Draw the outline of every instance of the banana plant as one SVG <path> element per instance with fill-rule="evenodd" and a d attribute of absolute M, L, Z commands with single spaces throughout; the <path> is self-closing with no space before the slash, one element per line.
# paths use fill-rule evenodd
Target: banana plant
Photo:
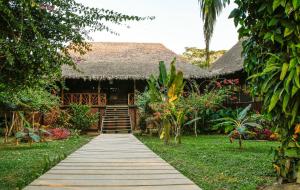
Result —
<path fill-rule="evenodd" d="M 176 129 L 176 134 L 178 134 L 176 139 L 178 139 L 180 135 L 180 121 L 178 120 L 176 115 L 172 114 L 171 110 L 175 108 L 175 104 L 177 100 L 181 97 L 185 84 L 182 71 L 176 71 L 175 62 L 176 64 L 176 58 L 174 58 L 170 65 L 170 71 L 168 72 L 165 64 L 162 60 L 159 64 L 159 74 L 158 78 L 151 76 L 149 80 L 148 79 L 149 92 L 151 99 L 153 109 L 162 113 L 161 115 L 162 119 L 161 122 L 162 130 L 160 137 L 165 140 L 165 144 L 169 142 L 172 125 L 174 125 Z"/>
<path fill-rule="evenodd" d="M 247 139 L 247 135 L 251 133 L 249 130 L 249 128 L 253 128 L 254 127 L 259 128 L 261 127 L 259 123 L 257 122 L 257 118 L 253 116 L 248 116 L 248 112 L 249 112 L 251 108 L 251 104 L 250 104 L 240 112 L 238 112 L 234 118 L 228 117 L 223 118 L 214 120 L 212 121 L 217 122 L 221 122 L 217 124 L 212 127 L 217 128 L 221 126 L 230 126 L 234 129 L 229 133 L 230 142 L 233 143 L 234 139 L 238 138 L 240 148 L 242 148 L 242 139 Z"/>

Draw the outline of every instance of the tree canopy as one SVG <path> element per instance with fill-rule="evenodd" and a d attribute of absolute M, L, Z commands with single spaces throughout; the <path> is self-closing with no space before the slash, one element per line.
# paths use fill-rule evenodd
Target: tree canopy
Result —
<path fill-rule="evenodd" d="M 182 57 L 188 61 L 190 63 L 196 65 L 200 67 L 207 67 L 211 65 L 212 64 L 223 55 L 227 51 L 223 50 L 215 51 L 210 51 L 210 62 L 207 62 L 206 57 L 206 50 L 204 49 L 200 49 L 193 47 L 188 47 L 184 49 L 186 50 L 185 51 L 182 55 Z"/>
<path fill-rule="evenodd" d="M 66 64 L 75 66 L 75 61 L 68 52 L 73 51 L 83 54 L 89 50 L 89 45 L 86 41 L 89 37 L 89 32 L 96 31 L 106 31 L 117 35 L 119 34 L 109 27 L 113 24 L 120 25 L 129 21 L 139 21 L 147 19 L 154 19 L 151 17 L 146 17 L 132 16 L 105 9 L 91 8 L 78 3 L 74 0 L 0 0 L 0 89 L 1 97 L 10 96 L 8 94 L 23 88 L 41 86 L 43 88 L 55 80 L 59 79 L 61 72 L 61 65 Z"/>

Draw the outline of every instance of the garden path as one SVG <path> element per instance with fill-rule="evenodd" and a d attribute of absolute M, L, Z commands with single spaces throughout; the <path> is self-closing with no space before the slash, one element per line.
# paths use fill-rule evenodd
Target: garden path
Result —
<path fill-rule="evenodd" d="M 82 190 L 170 190 L 201 190 L 201 189 L 149 149 L 135 137 L 131 134 L 101 134 L 87 144 L 73 153 L 64 160 L 26 187 L 25 190 L 63 190 L 67 189 Z"/>

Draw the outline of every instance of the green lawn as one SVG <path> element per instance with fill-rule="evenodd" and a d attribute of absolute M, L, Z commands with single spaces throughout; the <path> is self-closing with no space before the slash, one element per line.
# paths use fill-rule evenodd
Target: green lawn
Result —
<path fill-rule="evenodd" d="M 87 136 L 81 136 L 83 137 L 76 138 L 74 137 L 67 140 L 54 141 L 46 143 L 37 143 L 32 145 L 31 147 L 27 144 L 22 144 L 18 146 L 12 145 L 6 145 L 0 144 L 0 189 L 14 189 L 21 188 L 25 186 L 42 174 L 49 168 L 57 163 L 65 157 L 80 147 L 88 142 L 92 138 Z M 4 140 L 0 138 L 1 144 Z"/>
<path fill-rule="evenodd" d="M 182 145 L 174 146 L 176 145 L 163 145 L 163 142 L 157 137 L 139 136 L 138 138 L 151 149 L 173 166 L 185 175 L 192 180 L 204 190 L 254 190 L 257 186 L 271 184 L 275 179 L 272 167 L 272 156 L 270 152 L 271 147 L 275 147 L 279 144 L 275 142 L 266 142 L 244 141 L 244 147 L 241 151 L 238 147 L 238 142 L 231 144 L 226 136 L 219 136 L 215 135 L 213 136 L 183 137 Z"/>

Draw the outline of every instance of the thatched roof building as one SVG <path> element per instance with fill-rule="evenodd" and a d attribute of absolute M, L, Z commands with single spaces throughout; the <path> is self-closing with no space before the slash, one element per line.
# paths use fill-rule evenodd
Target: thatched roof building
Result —
<path fill-rule="evenodd" d="M 228 75 L 236 73 L 243 70 L 243 66 L 242 49 L 242 41 L 240 41 L 229 50 L 221 57 L 214 63 L 212 65 L 209 69 L 211 73 L 212 76 Z"/>
<path fill-rule="evenodd" d="M 81 72 L 79 72 L 68 66 L 64 66 L 62 74 L 64 78 L 69 79 L 99 80 L 107 80 L 116 79 L 125 80 L 129 79 L 140 80 L 148 79 L 152 75 L 158 75 L 159 72 L 158 67 L 159 61 L 165 61 L 168 68 L 174 57 L 178 58 L 176 64 L 177 70 L 183 71 L 185 78 L 205 78 L 210 76 L 210 72 L 188 63 L 187 63 L 176 54 L 161 44 L 155 43 L 118 43 L 98 42 L 96 43 L 91 43 L 91 51 L 81 57 L 82 61 L 76 65 Z"/>

